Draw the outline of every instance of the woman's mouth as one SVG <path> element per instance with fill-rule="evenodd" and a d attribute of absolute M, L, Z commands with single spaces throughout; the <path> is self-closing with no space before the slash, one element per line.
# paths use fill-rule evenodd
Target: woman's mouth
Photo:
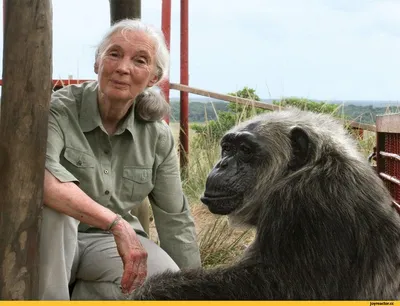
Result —
<path fill-rule="evenodd" d="M 129 86 L 129 83 L 124 82 L 116 80 L 111 80 L 111 82 L 115 85 L 123 87 L 128 86 Z"/>

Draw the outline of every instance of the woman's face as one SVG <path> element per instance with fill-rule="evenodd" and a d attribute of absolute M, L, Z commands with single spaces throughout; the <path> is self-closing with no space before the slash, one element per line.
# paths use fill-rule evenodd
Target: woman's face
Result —
<path fill-rule="evenodd" d="M 155 58 L 155 47 L 153 42 L 146 33 L 138 31 L 127 31 L 122 34 L 117 32 L 111 37 L 109 43 L 96 61 L 95 66 L 95 71 L 98 75 L 98 80 L 100 93 L 110 100 L 127 102 L 132 100 L 146 88 L 154 85 L 157 81 Z"/>

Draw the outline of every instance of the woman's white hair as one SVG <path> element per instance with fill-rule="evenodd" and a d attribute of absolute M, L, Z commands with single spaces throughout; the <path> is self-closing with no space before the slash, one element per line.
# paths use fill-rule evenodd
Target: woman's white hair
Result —
<path fill-rule="evenodd" d="M 166 101 L 163 95 L 159 89 L 155 87 L 159 82 L 168 76 L 169 70 L 169 53 L 163 32 L 137 19 L 123 19 L 113 24 L 106 33 L 98 45 L 95 56 L 96 63 L 109 44 L 112 36 L 116 33 L 123 33 L 127 31 L 140 31 L 146 33 L 153 41 L 155 49 L 155 66 L 158 79 L 154 86 L 146 89 L 135 98 L 135 115 L 140 119 L 146 121 L 157 121 L 170 114 L 170 106 Z"/>
<path fill-rule="evenodd" d="M 113 24 L 105 34 L 99 44 L 96 51 L 96 61 L 98 60 L 109 44 L 112 36 L 116 33 L 123 33 L 127 31 L 140 31 L 146 33 L 152 40 L 154 44 L 155 50 L 155 67 L 159 82 L 167 76 L 169 72 L 169 53 L 163 32 L 151 26 L 144 23 L 138 19 L 123 19 Z"/>

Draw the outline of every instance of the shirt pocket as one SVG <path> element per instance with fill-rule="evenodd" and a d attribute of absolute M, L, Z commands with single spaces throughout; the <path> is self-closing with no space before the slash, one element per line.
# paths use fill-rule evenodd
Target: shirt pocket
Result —
<path fill-rule="evenodd" d="M 95 180 L 95 169 L 96 161 L 95 157 L 88 154 L 82 151 L 69 147 L 64 150 L 63 156 L 66 161 L 64 164 L 64 166 L 75 178 L 79 180 L 79 185 L 82 190 L 89 194 L 92 194 L 92 185 Z"/>
<path fill-rule="evenodd" d="M 152 190 L 154 186 L 152 182 L 152 178 L 153 174 L 152 168 L 137 167 L 129 166 L 124 166 L 122 178 L 123 178 L 122 187 L 122 197 L 136 204 L 142 202 L 148 195 Z"/>

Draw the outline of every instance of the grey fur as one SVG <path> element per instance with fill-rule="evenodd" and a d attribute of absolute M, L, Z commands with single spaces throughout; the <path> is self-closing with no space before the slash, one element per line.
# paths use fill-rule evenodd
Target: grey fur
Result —
<path fill-rule="evenodd" d="M 262 141 L 265 152 L 255 175 L 257 184 L 244 182 L 248 189 L 241 207 L 229 215 L 233 224 L 243 224 L 258 228 L 255 240 L 239 261 L 229 267 L 210 270 L 195 270 L 172 273 L 168 272 L 151 278 L 133 293 L 132 299 L 180 300 L 288 300 L 398 300 L 400 280 L 400 218 L 391 205 L 391 197 L 381 181 L 365 159 L 357 150 L 356 144 L 340 125 L 329 116 L 293 110 L 263 114 L 232 129 L 229 133 L 242 133 L 246 131 L 254 134 Z M 290 133 L 294 127 L 299 127 L 307 133 L 312 147 L 308 162 L 298 170 L 289 171 L 287 166 L 292 156 Z"/>

